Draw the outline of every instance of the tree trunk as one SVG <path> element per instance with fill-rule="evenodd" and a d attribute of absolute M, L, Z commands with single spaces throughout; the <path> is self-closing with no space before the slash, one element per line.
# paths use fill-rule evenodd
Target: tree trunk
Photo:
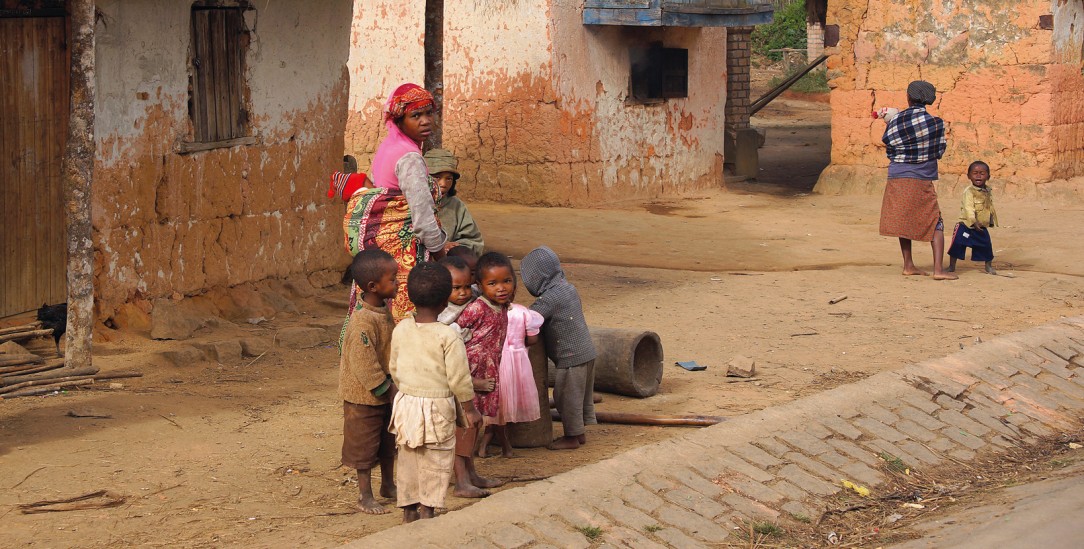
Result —
<path fill-rule="evenodd" d="M 443 35 L 444 13 L 444 0 L 425 0 L 424 57 L 424 87 L 433 94 L 435 103 L 434 107 L 435 119 L 434 130 L 428 141 L 428 149 L 442 148 L 443 112 L 442 114 L 444 85 L 443 78 Z"/>
<path fill-rule="evenodd" d="M 95 43 L 94 31 L 95 17 L 95 0 L 70 0 L 71 45 L 70 108 L 69 132 L 63 164 L 65 205 L 67 210 L 67 312 L 66 367 L 74 369 L 85 369 L 92 366 L 91 352 L 93 319 L 93 252 L 90 213 L 91 190 L 95 152 L 94 127 Z"/>

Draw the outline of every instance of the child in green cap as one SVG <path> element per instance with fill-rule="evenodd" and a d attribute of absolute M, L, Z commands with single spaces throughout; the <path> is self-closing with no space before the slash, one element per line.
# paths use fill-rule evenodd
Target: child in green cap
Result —
<path fill-rule="evenodd" d="M 461 175 L 457 170 L 458 159 L 450 152 L 444 149 L 433 149 L 424 154 L 424 158 L 429 172 L 440 191 L 440 197 L 437 203 L 437 217 L 448 236 L 445 252 L 456 246 L 463 246 L 471 250 L 476 257 L 483 253 L 484 243 L 480 230 L 463 202 L 456 195 L 456 184 Z"/>

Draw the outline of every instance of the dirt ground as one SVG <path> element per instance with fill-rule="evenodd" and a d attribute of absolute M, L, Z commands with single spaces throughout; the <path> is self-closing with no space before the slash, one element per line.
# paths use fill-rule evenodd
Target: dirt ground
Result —
<path fill-rule="evenodd" d="M 570 280 L 579 287 L 591 325 L 653 330 L 662 337 L 666 365 L 660 394 L 642 401 L 605 394 L 600 410 L 737 415 L 794 399 L 916 361 L 946 355 L 978 340 L 1080 314 L 1084 303 L 1080 209 L 1007 200 L 997 203 L 1004 226 L 994 230 L 996 265 L 1005 276 L 990 276 L 966 262 L 954 283 L 901 275 L 897 242 L 877 235 L 879 197 L 826 197 L 809 194 L 816 162 L 826 162 L 827 116 L 824 104 L 784 100 L 765 110 L 769 141 L 762 157 L 774 158 L 761 181 L 666 201 L 593 210 L 546 209 L 477 203 L 470 205 L 491 247 L 518 258 L 538 244 L 550 244 L 564 259 Z M 398 514 L 373 517 L 352 512 L 356 491 L 353 472 L 340 468 L 341 404 L 336 398 L 337 352 L 331 344 L 295 351 L 277 347 L 259 358 L 171 365 L 160 354 L 182 342 L 154 341 L 138 334 L 106 330 L 110 341 L 96 343 L 96 363 L 105 371 L 139 368 L 146 376 L 123 381 L 123 388 L 102 388 L 0 402 L 0 546 L 291 546 L 330 547 L 398 523 Z M 684 428 L 602 425 L 589 429 L 589 445 L 573 453 L 521 448 L 514 459 L 491 458 L 480 462 L 482 473 L 508 478 L 553 475 L 677 433 Z M 271 339 L 283 327 L 333 324 L 345 310 L 345 289 L 336 285 L 312 295 L 285 294 L 298 307 L 257 325 L 224 322 L 196 333 L 197 342 L 257 336 Z M 22 514 L 16 504 L 74 496 L 104 489 L 126 498 L 119 507 L 46 514 Z M 756 360 L 759 382 L 727 383 L 725 364 L 738 354 Z M 672 365 L 675 360 L 695 360 L 709 368 L 692 374 Z M 958 208 L 955 197 L 942 197 L 942 210 L 950 220 Z M 928 247 L 915 245 L 920 266 L 930 267 Z M 770 109 L 791 111 L 772 122 Z M 450 497 L 451 510 L 471 502 Z M 70 418 L 72 412 L 109 418 Z M 845 295 L 846 300 L 831 306 L 828 300 Z"/>

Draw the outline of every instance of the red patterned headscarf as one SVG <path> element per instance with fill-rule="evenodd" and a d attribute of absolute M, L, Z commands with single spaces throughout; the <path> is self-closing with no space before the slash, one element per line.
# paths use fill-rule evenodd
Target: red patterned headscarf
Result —
<path fill-rule="evenodd" d="M 400 86 L 394 91 L 385 106 L 385 112 L 388 119 L 392 120 L 400 118 L 409 112 L 421 109 L 434 104 L 434 99 L 431 93 L 416 84 L 408 83 Z"/>

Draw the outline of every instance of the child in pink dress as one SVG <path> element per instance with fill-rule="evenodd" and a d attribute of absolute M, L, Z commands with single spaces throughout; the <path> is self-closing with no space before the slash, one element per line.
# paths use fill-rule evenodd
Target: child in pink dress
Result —
<path fill-rule="evenodd" d="M 507 423 L 527 422 L 536 420 L 540 418 L 539 397 L 527 348 L 537 342 L 539 332 L 544 320 L 540 314 L 521 305 L 512 303 L 508 312 L 508 326 L 499 369 L 499 375 L 502 382 L 502 395 L 499 403 L 500 419 Z"/>

